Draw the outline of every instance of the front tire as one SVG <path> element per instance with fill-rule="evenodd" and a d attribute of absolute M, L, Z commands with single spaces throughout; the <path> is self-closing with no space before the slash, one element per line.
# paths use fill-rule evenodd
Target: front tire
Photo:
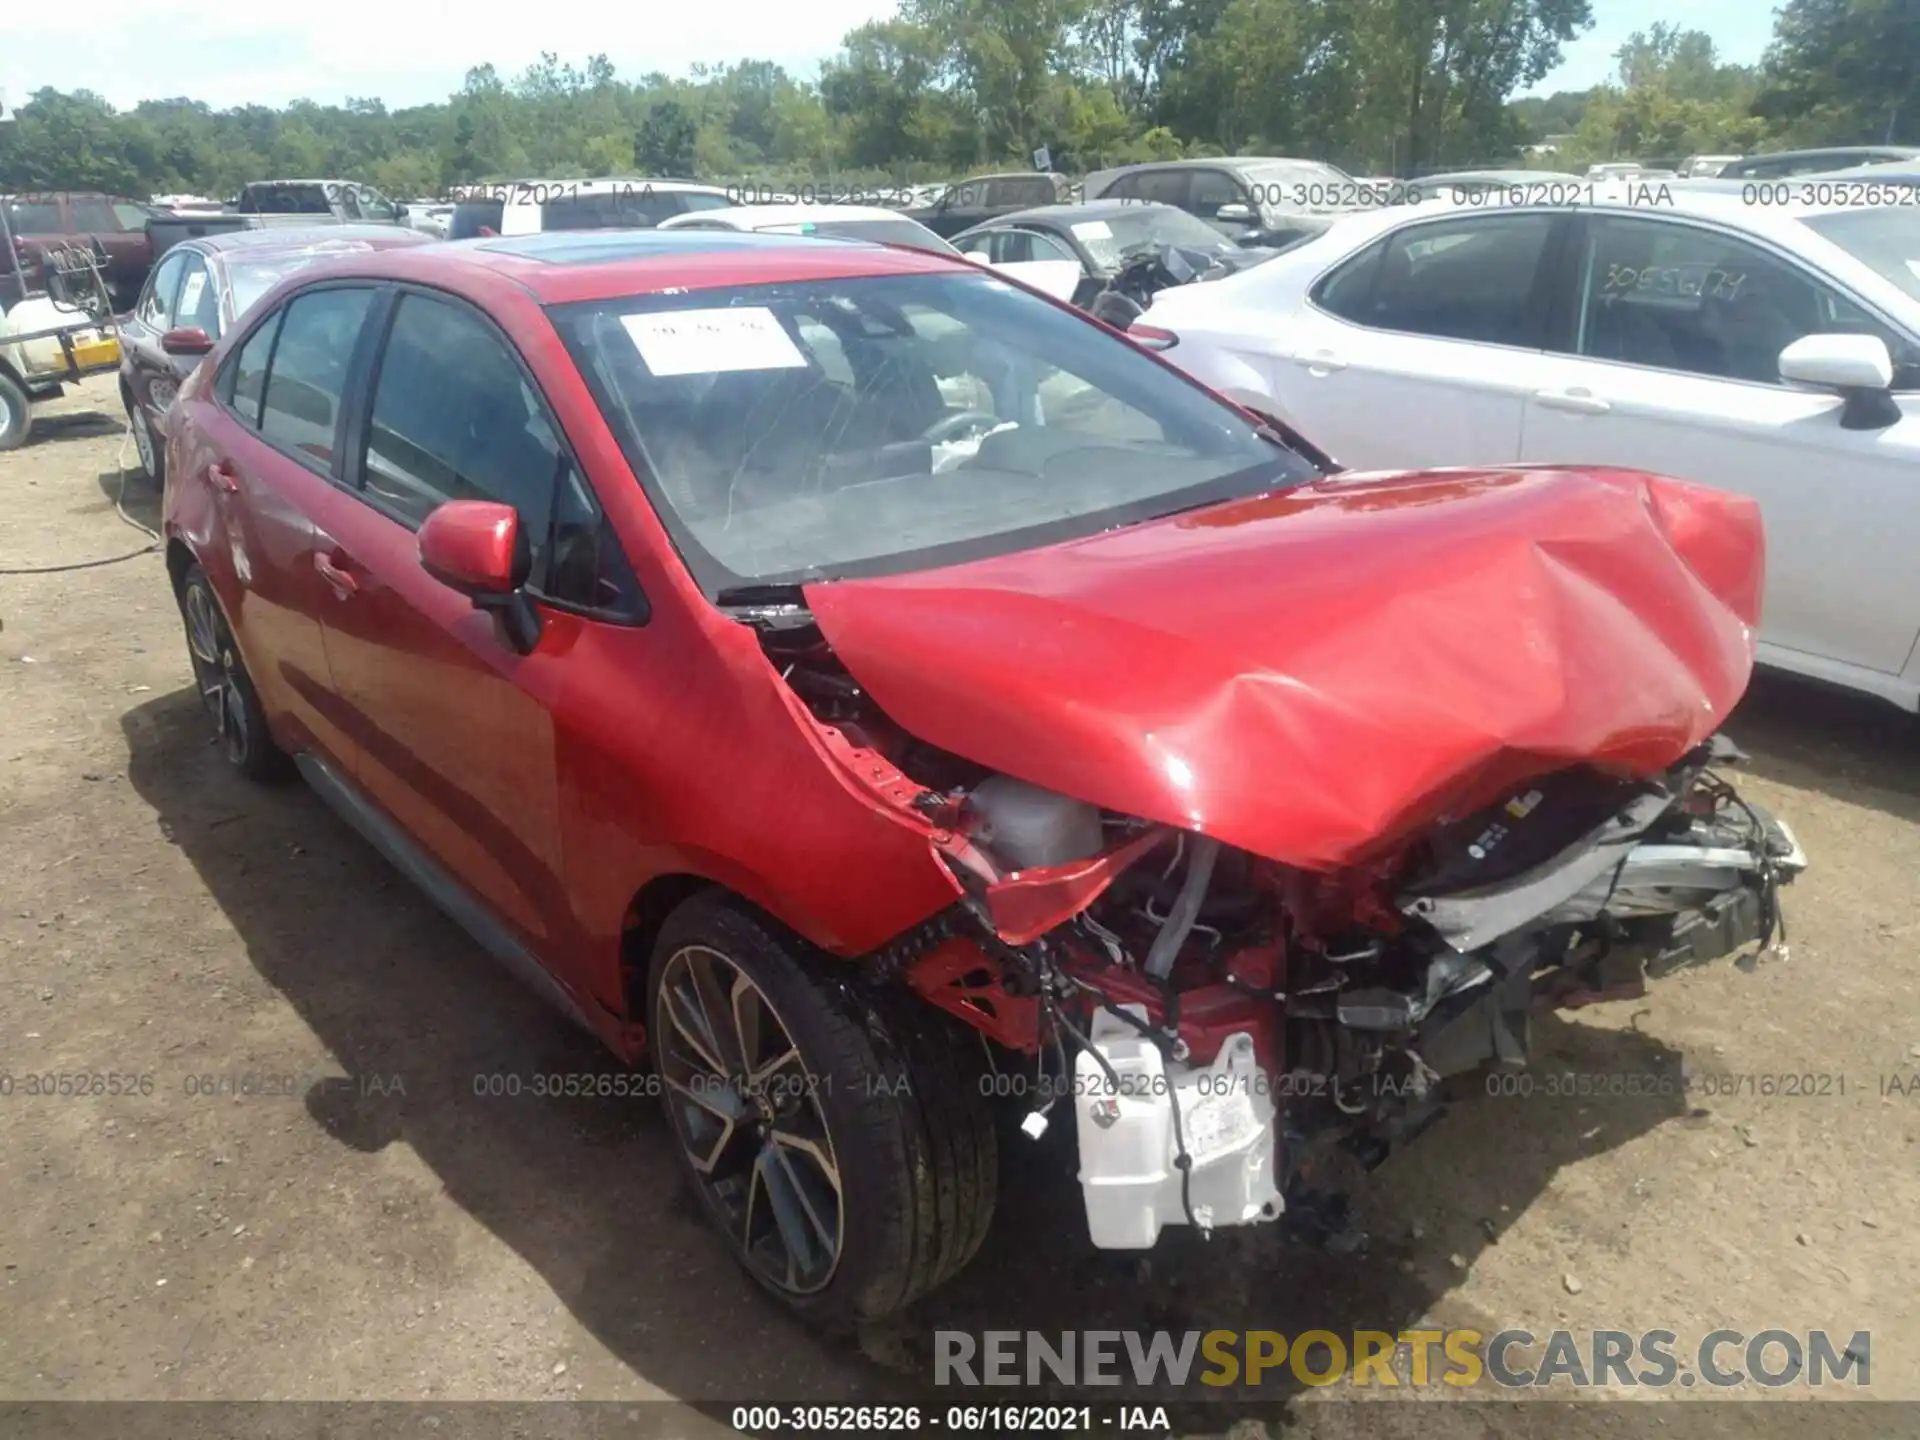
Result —
<path fill-rule="evenodd" d="M 272 741 L 263 709 L 206 573 L 196 564 L 189 567 L 180 584 L 179 598 L 195 680 L 203 703 L 218 728 L 218 737 L 227 761 L 246 778 L 259 783 L 283 779 L 293 770 L 289 757 Z"/>
<path fill-rule="evenodd" d="M 810 1322 L 839 1334 L 902 1309 L 955 1275 L 976 1253 L 990 1224 L 997 1187 L 997 1153 L 973 1035 L 905 990 L 866 986 L 747 908 L 714 892 L 692 898 L 668 917 L 655 948 L 649 986 L 650 1043 L 682 1169 L 709 1216 L 754 1280 Z"/>

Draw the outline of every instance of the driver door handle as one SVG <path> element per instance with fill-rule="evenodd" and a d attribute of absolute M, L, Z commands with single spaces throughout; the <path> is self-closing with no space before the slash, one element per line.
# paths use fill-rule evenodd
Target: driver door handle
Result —
<path fill-rule="evenodd" d="M 1572 387 L 1564 390 L 1542 390 L 1534 393 L 1534 399 L 1543 407 L 1572 413 L 1595 415 L 1609 413 L 1611 404 L 1584 387 Z"/>
<path fill-rule="evenodd" d="M 335 557 L 317 551 L 314 556 L 314 567 L 340 598 L 346 598 L 358 591 L 358 580 L 337 562 Z"/>
<path fill-rule="evenodd" d="M 240 487 L 239 476 L 230 461 L 218 460 L 209 464 L 206 471 L 208 482 L 219 492 L 229 494 L 239 493 Z"/>
<path fill-rule="evenodd" d="M 1348 362 L 1328 350 L 1322 349 L 1297 357 L 1297 363 L 1315 373 L 1331 373 L 1347 369 Z"/>

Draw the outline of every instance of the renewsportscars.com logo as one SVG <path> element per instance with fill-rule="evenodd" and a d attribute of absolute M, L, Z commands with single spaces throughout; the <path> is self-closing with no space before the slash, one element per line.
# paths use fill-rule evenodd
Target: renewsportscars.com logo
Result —
<path fill-rule="evenodd" d="M 1689 1388 L 1869 1386 L 1871 1333 L 1767 1329 L 1753 1333 L 1721 1328 L 1688 1345 L 1674 1331 L 1557 1330 L 1541 1335 L 1519 1328 L 1492 1332 L 1461 1328 L 1338 1333 L 1314 1329 L 1291 1337 L 1276 1331 L 935 1332 L 934 1382 L 939 1386 L 1011 1386 L 1062 1383 L 1074 1386 L 1256 1386 L 1264 1383 L 1388 1388 L 1442 1385 L 1463 1389 L 1487 1383 L 1502 1389 Z"/>

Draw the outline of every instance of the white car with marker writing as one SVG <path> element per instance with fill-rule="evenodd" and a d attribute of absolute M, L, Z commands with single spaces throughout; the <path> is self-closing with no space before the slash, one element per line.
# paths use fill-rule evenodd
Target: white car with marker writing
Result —
<path fill-rule="evenodd" d="M 1355 470 L 1526 463 L 1616 465 L 1675 476 L 1754 496 L 1762 505 L 1768 549 L 1760 660 L 1920 710 L 1920 587 L 1913 583 L 1920 527 L 1920 206 L 1831 187 L 1805 204 L 1785 186 L 1693 188 L 1650 184 L 1583 187 L 1568 205 L 1420 204 L 1353 217 L 1301 248 L 1221 283 L 1163 291 L 1130 333 L 1229 398 L 1287 423 Z"/>

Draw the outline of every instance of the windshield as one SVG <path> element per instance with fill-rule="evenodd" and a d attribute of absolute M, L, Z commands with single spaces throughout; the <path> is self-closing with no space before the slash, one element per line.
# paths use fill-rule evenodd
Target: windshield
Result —
<path fill-rule="evenodd" d="M 1123 256 L 1143 247 L 1169 245 L 1219 252 L 1238 248 L 1219 231 L 1185 211 L 1170 207 L 1129 209 L 1090 220 L 1068 223 L 1069 231 L 1103 271 L 1117 269 Z"/>
<path fill-rule="evenodd" d="M 1898 205 L 1875 208 L 1858 208 L 1802 218 L 1803 223 L 1914 298 L 1920 300 L 1920 216 Z"/>
<path fill-rule="evenodd" d="M 699 584 L 715 598 L 742 587 L 900 572 L 1043 544 L 1298 481 L 1315 473 L 1307 461 L 1264 438 L 1244 416 L 1093 323 L 990 275 L 945 273 L 756 285 L 561 305 L 549 314 Z"/>
<path fill-rule="evenodd" d="M 923 226 L 906 219 L 863 219 L 782 223 L 758 227 L 764 233 L 802 234 L 900 245 L 949 256 L 960 254 L 951 244 Z"/>

